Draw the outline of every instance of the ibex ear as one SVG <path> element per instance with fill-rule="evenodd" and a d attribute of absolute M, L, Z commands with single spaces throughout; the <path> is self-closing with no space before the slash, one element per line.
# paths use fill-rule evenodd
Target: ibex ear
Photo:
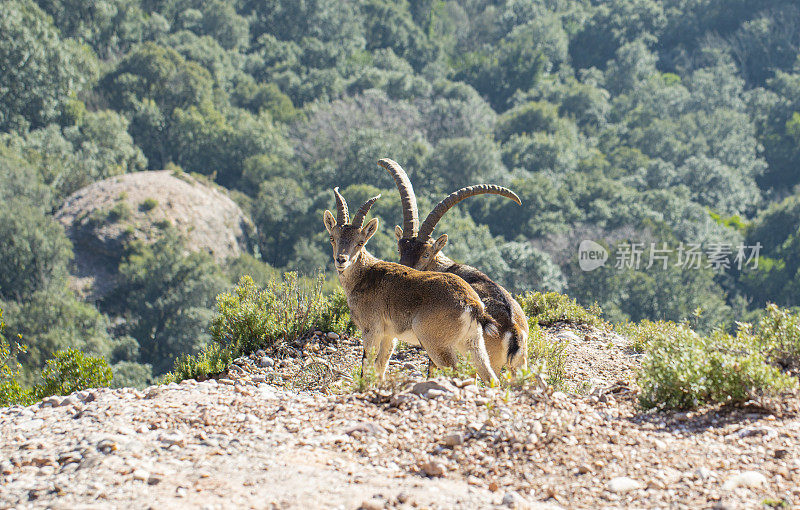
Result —
<path fill-rule="evenodd" d="M 402 238 L 403 234 L 403 228 L 398 225 L 396 225 L 395 228 L 395 234 L 398 241 Z"/>
<path fill-rule="evenodd" d="M 334 229 L 336 225 L 336 220 L 333 214 L 329 210 L 325 210 L 323 216 L 323 220 L 325 227 L 328 232 L 332 234 Z"/>
<path fill-rule="evenodd" d="M 433 246 L 433 252 L 434 254 L 442 250 L 447 243 L 448 242 L 448 238 L 447 234 L 442 234 L 442 235 L 438 237 Z"/>
<path fill-rule="evenodd" d="M 365 236 L 364 243 L 368 240 L 374 235 L 378 228 L 379 222 L 378 218 L 372 218 L 362 230 L 362 234 Z"/>

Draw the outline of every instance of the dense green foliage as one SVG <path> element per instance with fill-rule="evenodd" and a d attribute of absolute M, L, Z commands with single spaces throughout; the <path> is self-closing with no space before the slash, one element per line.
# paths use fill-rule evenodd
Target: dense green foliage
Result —
<path fill-rule="evenodd" d="M 248 273 L 262 286 L 282 271 L 313 272 L 330 268 L 331 258 L 319 217 L 332 204 L 330 188 L 337 185 L 352 203 L 383 192 L 372 212 L 383 220 L 370 246 L 382 259 L 397 260 L 393 226 L 401 221 L 400 203 L 391 177 L 374 164 L 381 156 L 396 159 L 410 173 L 423 215 L 446 193 L 485 180 L 512 187 L 522 198 L 522 207 L 499 197 L 476 197 L 454 207 L 436 228 L 449 234 L 448 256 L 479 268 L 514 292 L 553 291 L 568 294 L 584 307 L 597 302 L 608 321 L 681 320 L 702 309 L 696 328 L 706 334 L 721 324 L 730 332 L 734 318 L 757 321 L 768 301 L 787 308 L 800 305 L 800 13 L 795 0 L 481 0 L 457 1 L 212 0 L 6 0 L 0 16 L 0 307 L 6 310 L 9 338 L 21 333 L 29 349 L 19 356 L 27 386 L 55 353 L 71 347 L 107 360 L 124 383 L 142 385 L 168 370 L 177 357 L 217 343 L 212 339 L 213 297 Z M 84 302 L 67 283 L 73 248 L 53 215 L 69 195 L 87 184 L 122 173 L 177 167 L 204 176 L 227 189 L 254 222 L 256 231 L 251 252 L 225 264 L 188 252 L 165 225 L 165 238 L 149 246 L 127 242 L 117 261 L 116 290 L 96 302 Z M 714 267 L 707 251 L 714 245 L 757 245 L 762 245 L 758 265 Z M 682 267 L 674 252 L 666 267 L 647 265 L 652 243 L 674 249 L 698 242 L 704 251 L 697 268 Z M 570 316 L 576 306 L 543 294 L 525 299 L 538 324 Z M 582 272 L 576 247 L 584 239 L 596 240 L 611 252 L 605 267 Z M 616 267 L 615 253 L 629 243 L 645 243 L 641 267 Z M 542 311 L 543 299 L 557 310 Z"/>
<path fill-rule="evenodd" d="M 82 351 L 71 348 L 56 352 L 54 357 L 47 360 L 39 381 L 32 387 L 25 387 L 21 381 L 21 367 L 16 358 L 27 351 L 26 346 L 20 342 L 9 343 L 4 334 L 5 324 L 2 320 L 3 312 L 0 308 L 0 406 L 18 404 L 26 405 L 51 395 L 66 395 L 82 389 L 106 386 L 112 381 L 112 371 L 104 358 L 85 355 Z"/>
<path fill-rule="evenodd" d="M 800 357 L 800 316 L 770 305 L 754 331 L 750 324 L 739 323 L 735 335 L 715 328 L 709 335 L 698 334 L 686 323 L 643 321 L 637 324 L 623 324 L 618 327 L 619 331 L 633 339 L 635 347 L 646 353 L 638 375 L 638 382 L 641 388 L 640 402 L 645 409 L 653 407 L 687 409 L 706 404 L 725 403 L 741 403 L 759 395 L 775 393 L 798 385 L 798 380 L 784 371 L 789 367 L 797 368 Z"/>
<path fill-rule="evenodd" d="M 69 349 L 57 352 L 53 359 L 48 360 L 41 374 L 42 382 L 34 387 L 33 394 L 35 398 L 39 399 L 52 395 L 66 395 L 82 389 L 108 386 L 112 379 L 112 370 L 103 358 L 88 356 L 74 349 Z"/>
<path fill-rule="evenodd" d="M 325 296 L 322 292 L 323 281 L 321 277 L 312 282 L 299 281 L 296 273 L 286 273 L 283 278 L 270 280 L 264 288 L 260 287 L 248 276 L 243 277 L 233 291 L 220 294 L 217 298 L 216 313 L 211 322 L 211 340 L 199 353 L 182 357 L 175 361 L 173 371 L 166 376 L 166 380 L 177 381 L 189 378 L 201 378 L 221 372 L 237 357 L 254 352 L 260 349 L 269 350 L 277 346 L 285 346 L 309 332 L 318 329 L 342 333 L 354 331 L 346 304 L 341 293 Z"/>
<path fill-rule="evenodd" d="M 601 317 L 602 311 L 594 304 L 589 309 L 583 308 L 574 300 L 565 295 L 554 292 L 529 292 L 519 297 L 518 300 L 528 318 L 530 323 L 540 326 L 551 326 L 558 323 L 563 323 L 575 325 L 589 325 L 597 327 L 605 327 L 606 323 Z"/>
<path fill-rule="evenodd" d="M 21 368 L 16 358 L 21 351 L 24 352 L 24 347 L 17 342 L 11 343 L 7 340 L 4 334 L 5 324 L 2 319 L 2 310 L 0 310 L 0 405 L 6 405 L 14 403 L 23 403 L 27 401 L 27 393 L 20 383 L 19 377 L 20 377 Z"/>

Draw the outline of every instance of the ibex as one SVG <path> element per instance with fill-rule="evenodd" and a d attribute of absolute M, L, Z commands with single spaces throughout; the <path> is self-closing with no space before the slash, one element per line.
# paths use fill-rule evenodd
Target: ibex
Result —
<path fill-rule="evenodd" d="M 362 205 L 350 222 L 347 204 L 336 187 L 334 191 L 337 205 L 337 217 L 327 210 L 323 214 L 324 225 L 330 236 L 335 266 L 341 284 L 345 292 L 353 321 L 363 333 L 362 375 L 372 363 L 379 380 L 383 380 L 389 359 L 398 339 L 412 345 L 421 345 L 437 366 L 455 368 L 457 361 L 457 353 L 470 356 L 479 376 L 486 382 L 497 382 L 485 348 L 483 336 L 485 330 L 496 332 L 497 327 L 493 319 L 488 315 L 477 293 L 461 278 L 449 273 L 422 272 L 399 264 L 383 261 L 371 255 L 364 246 L 377 230 L 379 221 L 375 217 L 362 227 L 366 214 L 380 195 L 372 198 Z"/>
<path fill-rule="evenodd" d="M 378 164 L 386 169 L 393 177 L 401 197 L 403 213 L 403 227 L 395 226 L 400 256 L 400 264 L 424 271 L 432 271 L 455 274 L 467 282 L 478 293 L 486 308 L 486 312 L 499 324 L 499 331 L 486 331 L 485 342 L 493 370 L 497 374 L 507 363 L 512 369 L 527 365 L 528 322 L 522 308 L 507 290 L 474 267 L 456 263 L 441 252 L 449 237 L 444 233 L 434 241 L 431 236 L 437 223 L 450 208 L 467 197 L 485 193 L 501 195 L 521 204 L 519 197 L 508 189 L 493 185 L 480 185 L 463 188 L 449 195 L 438 204 L 419 227 L 418 210 L 413 188 L 407 175 L 400 165 L 391 159 L 380 159 Z"/>

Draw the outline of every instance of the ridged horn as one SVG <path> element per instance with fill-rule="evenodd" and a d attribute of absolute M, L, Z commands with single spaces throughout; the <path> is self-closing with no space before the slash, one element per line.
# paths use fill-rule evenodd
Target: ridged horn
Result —
<path fill-rule="evenodd" d="M 398 163 L 391 159 L 386 158 L 378 160 L 378 164 L 387 170 L 393 177 L 401 197 L 403 216 L 403 238 L 412 238 L 416 236 L 419 225 L 419 220 L 417 202 L 412 185 L 406 173 Z"/>
<path fill-rule="evenodd" d="M 379 199 L 381 195 L 379 194 L 373 197 L 368 200 L 362 205 L 354 216 L 352 222 L 353 227 L 361 228 L 361 227 L 366 216 L 373 204 Z"/>
<path fill-rule="evenodd" d="M 456 204 L 465 199 L 472 196 L 482 194 L 494 194 L 506 197 L 521 205 L 521 200 L 514 192 L 501 186 L 486 184 L 479 185 L 469 186 L 452 193 L 436 205 L 436 206 L 426 218 L 421 226 L 417 237 L 421 241 L 425 241 L 431 236 L 436 225 L 446 212 Z"/>
<path fill-rule="evenodd" d="M 338 225 L 346 225 L 349 221 L 349 213 L 347 204 L 344 198 L 339 192 L 339 188 L 335 187 L 333 191 L 335 195 L 337 208 L 337 221 Z"/>

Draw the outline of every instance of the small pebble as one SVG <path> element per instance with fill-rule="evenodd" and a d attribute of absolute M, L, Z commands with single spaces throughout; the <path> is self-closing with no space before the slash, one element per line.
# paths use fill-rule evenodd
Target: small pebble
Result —
<path fill-rule="evenodd" d="M 418 467 L 422 470 L 421 471 L 430 477 L 441 477 L 445 474 L 446 470 L 445 466 L 441 462 L 430 460 L 432 461 L 421 462 Z"/>
<path fill-rule="evenodd" d="M 623 493 L 638 489 L 641 487 L 641 483 L 629 477 L 623 476 L 619 477 L 612 478 L 608 483 L 608 487 L 610 491 L 617 493 Z"/>
<path fill-rule="evenodd" d="M 147 471 L 142 469 L 137 469 L 133 471 L 132 475 L 134 480 L 141 481 L 146 481 L 149 479 L 150 475 L 151 474 Z"/>
<path fill-rule="evenodd" d="M 462 434 L 458 433 L 454 433 L 444 436 L 444 442 L 446 446 L 452 447 L 460 445 L 464 443 L 464 438 Z"/>
<path fill-rule="evenodd" d="M 767 482 L 767 478 L 762 473 L 755 471 L 746 471 L 729 478 L 724 484 L 722 489 L 729 490 L 733 490 L 740 487 L 761 487 Z"/>

